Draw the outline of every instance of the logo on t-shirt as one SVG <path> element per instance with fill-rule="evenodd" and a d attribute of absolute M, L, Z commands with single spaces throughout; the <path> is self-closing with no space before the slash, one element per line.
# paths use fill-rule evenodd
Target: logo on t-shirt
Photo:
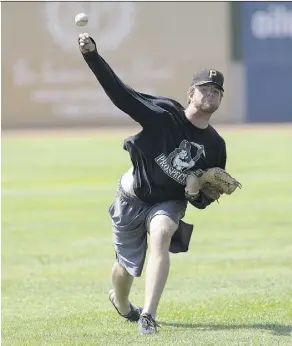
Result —
<path fill-rule="evenodd" d="M 186 182 L 187 175 L 185 172 L 193 168 L 198 160 L 203 156 L 206 157 L 204 146 L 193 142 L 188 142 L 187 140 L 183 140 L 180 144 L 179 148 L 177 148 L 173 151 L 167 156 L 163 153 L 154 159 L 156 162 L 167 175 L 181 184 L 185 186 Z M 192 153 L 192 149 L 196 149 L 196 154 L 193 158 Z"/>

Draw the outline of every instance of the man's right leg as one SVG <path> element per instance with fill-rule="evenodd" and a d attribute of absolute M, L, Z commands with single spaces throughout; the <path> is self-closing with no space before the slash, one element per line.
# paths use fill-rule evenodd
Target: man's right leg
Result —
<path fill-rule="evenodd" d="M 128 273 L 129 272 L 116 261 L 113 266 L 112 271 L 112 278 L 113 290 L 110 294 L 114 294 L 113 300 L 120 313 L 124 315 L 128 314 L 130 312 L 129 297 L 130 291 L 133 281 L 134 277 Z"/>
<path fill-rule="evenodd" d="M 110 208 L 109 211 L 112 221 L 113 237 L 115 246 L 116 258 L 116 262 L 112 269 L 112 279 L 113 289 L 110 293 L 110 300 L 120 315 L 131 321 L 138 321 L 141 313 L 142 309 L 133 305 L 129 301 L 129 293 L 133 282 L 133 278 L 141 276 L 146 254 L 147 246 L 147 232 L 145 226 L 145 220 L 149 207 L 139 200 L 130 196 L 119 186 L 117 197 L 115 201 Z"/>

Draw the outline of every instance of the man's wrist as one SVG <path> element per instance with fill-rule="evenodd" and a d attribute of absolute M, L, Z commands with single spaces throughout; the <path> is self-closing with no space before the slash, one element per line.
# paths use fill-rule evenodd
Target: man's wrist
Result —
<path fill-rule="evenodd" d="M 187 199 L 192 201 L 196 200 L 199 196 L 200 195 L 200 191 L 199 190 L 196 192 L 190 192 L 186 190 L 185 191 L 185 195 Z"/>

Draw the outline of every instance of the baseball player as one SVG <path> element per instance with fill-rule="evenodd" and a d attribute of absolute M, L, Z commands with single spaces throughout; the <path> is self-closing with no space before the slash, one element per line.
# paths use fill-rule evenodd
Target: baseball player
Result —
<path fill-rule="evenodd" d="M 110 292 L 109 299 L 119 314 L 128 321 L 138 322 L 139 335 L 157 333 L 156 311 L 168 277 L 170 262 L 169 252 L 176 253 L 188 251 L 193 226 L 182 221 L 188 204 L 200 209 L 204 209 L 224 193 L 231 194 L 240 184 L 225 171 L 226 159 L 226 146 L 224 140 L 209 123 L 210 117 L 219 108 L 223 95 L 223 75 L 215 69 L 205 69 L 196 74 L 188 91 L 186 108 L 174 100 L 164 97 L 156 97 L 138 92 L 123 83 L 99 53 L 95 42 L 87 33 L 79 35 L 79 48 L 85 61 L 112 102 L 117 107 L 141 125 L 142 131 L 124 140 L 124 149 L 129 153 L 132 163 L 132 168 L 119 179 L 117 197 L 109 209 L 112 222 L 116 261 L 112 269 L 112 282 L 113 288 Z M 134 278 L 140 276 L 143 269 L 147 247 L 147 234 L 149 234 L 150 253 L 146 269 L 145 286 L 145 298 L 143 308 L 133 305 L 129 300 L 130 289 Z"/>

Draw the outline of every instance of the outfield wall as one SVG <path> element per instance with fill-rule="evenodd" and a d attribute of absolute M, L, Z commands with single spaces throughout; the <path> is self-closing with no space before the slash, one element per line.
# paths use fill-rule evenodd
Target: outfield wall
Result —
<path fill-rule="evenodd" d="M 197 69 L 209 66 L 221 70 L 226 78 L 226 89 L 230 90 L 229 38 L 228 3 L 164 3 L 160 2 L 138 3 L 63 3 L 53 2 L 23 3 L 3 2 L 2 7 L 2 45 L 5 49 L 2 55 L 2 128 L 15 127 L 105 124 L 119 125 L 132 123 L 132 120 L 113 106 L 84 62 L 77 45 L 78 32 L 88 31 L 95 38 L 101 54 L 124 81 L 139 91 L 172 97 L 185 104 L 187 91 L 194 73 Z M 220 122 L 227 122 L 234 117 L 230 112 L 230 93 L 227 92 L 221 108 L 216 117 Z M 82 11 L 89 13 L 90 21 L 86 29 L 76 27 L 74 23 L 75 14 Z"/>
<path fill-rule="evenodd" d="M 215 123 L 226 123 L 292 121 L 290 80 L 292 72 L 292 3 L 240 2 L 145 2 L 141 3 L 81 2 L 2 2 L 2 129 L 19 128 L 68 126 L 109 125 L 117 126 L 133 124 L 132 120 L 113 106 L 84 62 L 77 45 L 78 34 L 87 30 L 95 39 L 101 54 L 123 81 L 141 92 L 172 97 L 185 104 L 187 91 L 194 73 L 198 68 L 208 67 L 220 69 L 225 75 L 225 93 L 221 108 L 214 117 Z M 85 28 L 77 28 L 74 23 L 74 15 L 79 12 L 89 13 L 89 25 Z M 277 97 L 274 92 L 273 85 L 277 85 Z"/>
<path fill-rule="evenodd" d="M 292 76 L 292 2 L 247 2 L 241 4 L 242 9 L 241 13 L 243 58 L 242 59 L 245 70 L 245 90 L 246 120 L 249 122 L 283 122 L 292 121 L 292 106 L 291 104 L 292 92 L 291 80 Z"/>

